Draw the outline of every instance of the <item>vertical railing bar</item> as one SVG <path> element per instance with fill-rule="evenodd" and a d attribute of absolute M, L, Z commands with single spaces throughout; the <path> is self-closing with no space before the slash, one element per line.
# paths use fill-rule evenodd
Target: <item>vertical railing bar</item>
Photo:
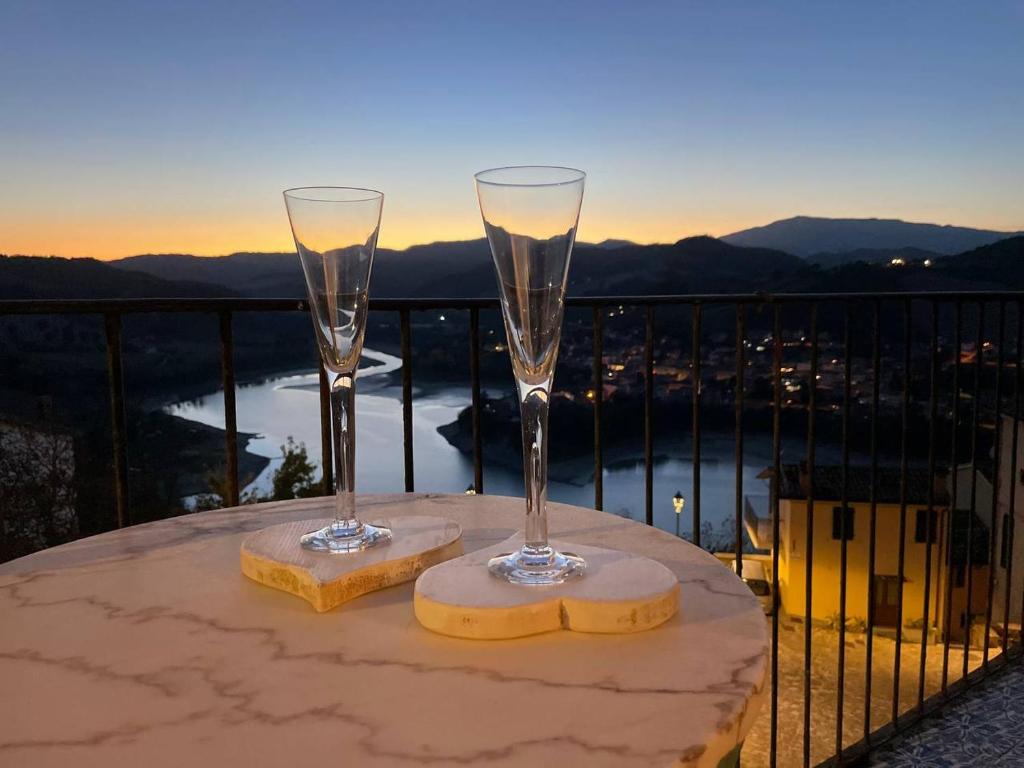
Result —
<path fill-rule="evenodd" d="M 409 493 L 414 492 L 415 486 L 414 459 L 412 369 L 410 313 L 408 309 L 400 309 L 400 346 L 402 381 L 402 414 L 403 436 L 404 474 L 405 491 Z"/>
<path fill-rule="evenodd" d="M 126 525 L 129 517 L 126 418 L 123 371 L 121 314 L 112 310 L 104 313 L 107 324 L 107 348 L 115 464 L 115 490 L 117 494 L 119 525 Z M 986 298 L 975 296 L 979 308 L 976 349 L 971 444 L 971 507 L 967 521 L 966 570 L 966 592 L 967 608 L 965 612 L 964 631 L 963 676 L 968 675 L 971 640 L 972 569 L 975 508 L 977 504 L 980 420 L 982 379 L 985 372 L 984 350 Z M 906 513 L 908 505 L 908 447 L 911 363 L 913 358 L 912 339 L 912 300 L 904 299 L 905 332 L 901 466 L 900 485 L 900 561 L 899 602 L 897 612 L 899 617 L 894 664 L 892 711 L 894 724 L 898 719 L 900 686 L 900 644 L 902 639 L 904 554 L 906 534 Z M 924 671 L 926 667 L 926 644 L 929 628 L 932 530 L 933 526 L 931 515 L 934 505 L 936 460 L 935 431 L 939 369 L 938 352 L 938 329 L 939 307 L 937 298 L 931 302 L 932 328 L 930 355 L 931 364 L 929 406 L 930 413 L 928 470 L 929 484 L 928 513 L 926 521 L 926 548 L 924 609 L 925 621 L 922 629 L 921 672 L 918 683 L 918 707 L 922 706 L 924 698 Z M 989 663 L 990 633 L 994 616 L 994 585 L 996 562 L 996 527 L 998 512 L 1000 460 L 999 452 L 1004 435 L 1001 418 L 1003 369 L 1006 365 L 1005 354 L 1006 300 L 999 300 L 998 359 L 995 380 L 995 446 L 996 458 L 993 482 L 994 489 L 988 545 L 989 573 L 982 666 L 987 674 Z M 239 492 L 239 479 L 237 467 L 237 419 L 234 382 L 232 316 L 231 310 L 219 310 L 222 376 L 225 392 L 225 447 L 228 463 L 228 494 L 237 503 Z M 743 343 L 746 331 L 743 305 L 737 304 L 737 319 L 736 441 L 737 475 L 736 482 L 736 563 L 738 571 L 742 569 L 742 465 L 744 435 L 742 422 L 745 392 L 745 356 Z M 653 523 L 653 346 L 654 334 L 653 305 L 647 305 L 646 310 L 645 446 L 646 500 L 646 516 L 649 523 Z M 815 431 L 817 360 L 818 354 L 818 303 L 812 305 L 813 321 L 811 401 L 808 429 L 808 529 L 813 528 Z M 695 471 L 694 537 L 699 541 L 699 376 L 700 305 L 695 303 L 693 307 L 696 321 L 694 328 L 694 367 L 697 374 L 694 380 L 694 461 Z M 1021 368 L 1020 361 L 1022 350 L 1021 329 L 1022 317 L 1018 301 L 1018 332 L 1013 445 L 1014 449 L 1011 461 L 1009 512 L 1010 520 L 1008 535 L 1010 559 L 1007 569 L 1008 585 L 1011 576 L 1014 502 L 1013 486 L 1017 462 L 1017 454 Z M 961 298 L 956 300 L 956 338 L 953 403 L 952 488 L 956 488 L 957 431 L 959 422 L 961 347 Z M 471 353 L 471 369 L 475 367 L 474 404 L 474 447 L 480 444 L 479 425 L 479 310 L 471 307 L 471 338 L 476 356 L 475 364 Z M 843 444 L 843 509 L 847 505 L 849 389 L 850 383 L 847 379 L 844 383 Z M 807 682 L 809 653 L 811 646 L 811 639 L 805 626 L 805 715 L 804 750 L 805 764 L 809 758 L 810 723 L 806 713 L 810 706 L 810 690 Z M 839 671 L 839 704 L 837 714 L 837 756 L 841 762 L 843 756 L 842 744 L 844 652 L 841 644 Z M 842 515 L 840 604 L 841 614 L 845 614 L 846 570 L 846 514 Z M 949 562 L 945 589 L 952 591 L 952 563 L 954 555 L 952 543 L 953 519 L 956 508 L 956 493 L 954 489 L 950 501 L 949 538 L 946 555 Z M 874 551 L 871 552 L 869 574 L 869 620 L 867 688 L 870 692 L 871 680 L 870 655 L 873 612 L 873 579 Z M 407 463 L 407 486 L 411 491 L 411 385 L 408 399 L 403 397 L 403 417 L 407 404 L 410 410 L 410 420 L 402 425 L 408 429 Z M 947 598 L 945 616 L 946 630 L 943 666 L 943 690 L 946 690 L 949 646 L 949 632 L 951 601 Z M 871 550 L 875 544 L 876 468 L 872 467 L 872 517 Z M 1004 630 L 1002 640 L 1004 654 L 1008 644 L 1006 628 L 1012 589 L 1007 586 L 1004 609 Z M 812 547 L 808 547 L 806 603 L 811 604 Z M 877 463 L 877 447 L 874 423 L 877 419 L 877 394 L 872 419 L 872 463 Z M 403 363 L 408 342 L 408 310 L 399 310 L 403 315 Z M 878 356 L 880 347 L 879 312 L 880 302 L 875 299 L 876 337 L 875 351 Z M 850 314 L 847 306 L 844 353 L 849 357 Z M 603 365 L 599 356 L 595 361 L 596 383 L 602 383 Z M 595 442 L 599 441 L 600 416 L 595 408 Z M 322 366 L 319 370 L 322 390 L 327 378 Z M 880 361 L 875 364 L 875 386 L 878 387 Z M 324 460 L 325 482 L 331 465 L 330 460 Z M 850 362 L 847 358 L 843 376 L 850 376 Z M 599 446 L 595 444 L 595 462 L 600 465 Z M 779 308 L 776 304 L 775 325 L 780 327 Z M 602 388 L 595 388 L 595 404 L 600 399 Z M 866 712 L 870 713 L 871 704 L 869 695 L 865 703 Z M 482 488 L 482 477 L 476 477 L 476 488 Z M 775 341 L 781 358 L 781 337 Z M 810 625 L 811 613 L 808 609 L 804 620 Z M 865 730 L 870 732 L 870 717 L 865 720 Z M 778 439 L 779 429 L 774 429 L 773 442 Z M 813 545 L 813 535 L 808 531 L 808 543 Z M 117 423 L 118 404 L 120 408 L 120 428 Z M 776 736 L 773 711 L 773 745 Z M 405 395 L 405 373 L 403 369 L 403 396 Z M 777 568 L 773 568 L 773 579 L 777 581 Z M 595 307 L 595 318 L 600 318 L 600 310 Z M 777 615 L 772 621 L 777 634 Z M 841 621 L 840 634 L 845 632 L 844 622 Z M 772 373 L 779 377 L 780 366 Z M 777 472 L 773 481 L 778 484 L 779 476 Z M 595 350 L 600 341 L 595 336 Z M 773 461 L 778 464 L 778 457 L 773 455 Z M 483 472 L 475 466 L 475 474 Z M 601 482 L 595 477 L 595 487 Z M 778 507 L 777 495 L 773 502 Z M 773 697 L 777 695 L 777 690 L 773 690 Z M 978 525 L 983 525 L 979 517 Z M 777 655 L 773 662 L 777 665 Z"/>
<path fill-rule="evenodd" d="M 812 612 L 813 548 L 815 492 L 814 483 L 816 438 L 815 431 L 816 421 L 818 357 L 818 303 L 811 303 L 811 339 L 807 444 L 807 472 L 806 507 L 807 511 L 805 553 L 805 600 L 803 678 L 803 739 L 802 743 L 803 765 L 808 768 L 811 760 L 811 688 Z"/>
<path fill-rule="evenodd" d="M 224 500 L 227 506 L 237 506 L 240 500 L 237 443 L 237 424 L 233 346 L 232 313 L 227 310 L 219 312 L 220 356 L 221 360 L 222 386 L 224 393 L 225 425 L 225 441 L 226 483 L 228 498 Z"/>
<path fill-rule="evenodd" d="M 779 596 L 780 504 L 781 442 L 781 370 L 783 346 L 781 324 L 781 307 L 775 303 L 773 322 L 773 353 L 772 464 L 771 504 L 772 516 L 772 624 L 771 665 L 770 743 L 769 766 L 775 768 L 777 763 L 778 715 L 779 610 L 780 604 Z"/>
<path fill-rule="evenodd" d="M 693 486 L 691 510 L 692 518 L 692 541 L 697 547 L 701 547 L 701 434 L 700 424 L 701 378 L 701 362 L 702 306 L 698 303 L 694 303 L 692 315 L 692 360 L 691 364 L 692 390 L 692 468 Z"/>
<path fill-rule="evenodd" d="M 1016 404 L 1014 415 L 1014 434 L 1015 438 L 1020 429 L 1021 385 L 1024 380 L 1021 369 L 1022 357 L 1020 346 L 1022 333 L 1024 333 L 1024 320 L 1021 315 L 1024 305 L 1019 300 L 1017 304 L 1018 318 L 1018 346 L 1016 380 L 1016 392 L 1015 396 Z M 1010 505 L 1008 512 L 1011 517 L 1011 531 L 1015 525 L 1015 502 L 1016 492 L 1014 486 L 1019 480 L 1018 474 L 1012 474 L 1011 479 Z M 1018 649 L 1024 652 L 1024 588 L 1022 588 L 1022 601 L 1021 606 L 1022 628 L 1019 636 Z M 1012 562 L 1012 551 L 1009 561 Z M 1013 459 L 1016 461 L 1016 452 Z"/>
<path fill-rule="evenodd" d="M 929 633 L 932 567 L 932 541 L 935 535 L 932 522 L 935 506 L 936 439 L 935 428 L 938 416 L 938 336 L 939 306 L 937 301 L 931 301 L 931 327 L 929 353 L 930 365 L 929 392 L 928 467 L 928 483 L 925 528 L 925 567 L 921 648 L 919 667 L 918 694 L 917 709 L 921 711 L 924 703 L 928 638 Z"/>
<path fill-rule="evenodd" d="M 477 494 L 483 493 L 483 458 L 481 424 L 481 394 L 480 371 L 479 311 L 475 307 L 470 309 L 470 363 L 471 373 L 472 407 L 471 413 L 472 417 L 473 463 L 474 471 L 474 489 Z"/>
<path fill-rule="evenodd" d="M 1000 476 L 999 474 L 1001 442 L 1001 421 L 1002 371 L 1005 361 L 1004 347 L 1005 343 L 1005 301 L 1000 301 L 999 306 L 999 316 L 997 334 L 997 364 L 995 378 L 995 418 L 993 442 L 992 495 L 989 536 L 989 573 L 987 587 L 986 613 L 983 642 L 982 667 L 988 673 L 990 643 L 989 636 L 991 628 L 995 572 L 997 565 L 995 557 L 996 526 L 998 505 Z M 1007 631 L 1004 625 L 1003 632 Z"/>
<path fill-rule="evenodd" d="M 322 362 L 318 359 L 319 398 L 320 414 L 322 481 L 323 485 L 322 492 L 325 496 L 333 493 L 333 459 L 331 437 L 331 422 L 330 386 L 327 372 Z"/>
<path fill-rule="evenodd" d="M 879 416 L 881 361 L 881 302 L 876 299 L 873 303 L 873 331 L 872 388 L 870 440 L 869 536 L 868 547 L 867 590 L 868 595 L 865 657 L 866 667 L 863 726 L 865 742 L 870 739 L 871 729 L 871 708 L 872 694 L 875 581 L 877 522 L 878 426 Z"/>
<path fill-rule="evenodd" d="M 946 538 L 946 574 L 945 578 L 943 658 L 941 685 L 941 694 L 946 695 L 948 686 L 949 660 L 952 613 L 952 595 L 954 579 L 954 559 L 953 536 L 958 504 L 958 484 L 960 392 L 962 337 L 962 302 L 958 299 L 954 305 L 954 362 L 952 392 L 952 441 L 950 459 L 950 494 L 949 521 L 946 527 L 948 532 Z"/>
<path fill-rule="evenodd" d="M 838 761 L 842 763 L 843 751 L 843 733 L 845 682 L 846 605 L 848 569 L 847 516 L 847 509 L 849 502 L 849 431 L 851 391 L 851 367 L 852 363 L 851 342 L 852 308 L 848 301 L 845 306 L 843 345 L 844 353 L 843 396 L 841 433 L 842 437 L 841 456 L 840 547 L 839 622 L 837 673 L 836 753 Z"/>
<path fill-rule="evenodd" d="M 118 527 L 122 528 L 130 523 L 127 460 L 126 407 L 125 409 L 122 349 L 122 333 L 121 315 L 116 312 L 109 312 L 105 314 L 106 348 L 111 414 L 112 445 L 114 465 L 115 502 Z"/>
<path fill-rule="evenodd" d="M 1007 478 L 1008 494 L 1008 505 L 1006 514 L 1008 518 L 1007 531 L 1007 553 L 1008 553 L 1004 602 L 1002 649 L 1005 657 L 1009 650 L 1008 639 L 1008 631 L 1010 616 L 1010 600 L 1012 591 L 1014 552 L 1013 548 L 1016 522 L 1015 513 L 1016 484 L 1018 475 L 1018 457 L 1019 442 L 1022 376 L 1021 369 L 1024 362 L 1022 339 L 1024 335 L 1024 314 L 1021 303 L 1017 301 L 1017 321 L 1016 354 L 1014 385 L 1013 429 L 1011 440 L 1011 461 L 1010 472 Z M 1018 648 L 1024 647 L 1024 636 L 1018 640 Z M 1022 618 L 1024 618 L 1024 605 L 1022 605 Z M 1024 589 L 1022 589 L 1022 599 L 1024 599 Z"/>
<path fill-rule="evenodd" d="M 603 460 L 602 437 L 602 420 L 604 383 L 603 356 L 603 318 L 604 308 L 598 305 L 593 307 L 592 321 L 593 329 L 593 375 L 592 384 L 594 392 L 594 411 L 593 415 L 594 443 L 594 506 L 596 510 L 603 510 Z"/>
<path fill-rule="evenodd" d="M 745 353 L 746 331 L 745 304 L 736 304 L 736 376 L 734 392 L 735 427 L 735 566 L 737 575 L 743 578 L 742 562 L 743 526 L 742 520 L 743 500 L 743 464 L 744 440 L 743 419 L 746 357 Z"/>
<path fill-rule="evenodd" d="M 645 372 L 644 395 L 644 455 L 645 477 L 645 522 L 649 525 L 653 525 L 653 387 L 654 306 L 647 305 L 645 315 Z"/>
<path fill-rule="evenodd" d="M 899 515 L 897 557 L 897 596 L 895 646 L 893 668 L 893 686 L 891 718 L 894 726 L 898 724 L 900 689 L 905 567 L 908 456 L 910 405 L 910 390 L 912 355 L 912 305 L 909 299 L 904 301 L 904 337 L 902 415 L 899 496 Z"/>
<path fill-rule="evenodd" d="M 969 670 L 969 654 L 971 642 L 972 623 L 973 559 L 973 526 L 977 496 L 978 450 L 978 437 L 980 414 L 980 389 L 983 372 L 983 354 L 985 311 L 985 301 L 978 301 L 978 313 L 977 336 L 975 351 L 975 373 L 972 416 L 970 514 L 968 518 L 966 562 L 966 603 L 964 623 L 964 637 L 962 667 L 962 680 L 967 677 Z"/>

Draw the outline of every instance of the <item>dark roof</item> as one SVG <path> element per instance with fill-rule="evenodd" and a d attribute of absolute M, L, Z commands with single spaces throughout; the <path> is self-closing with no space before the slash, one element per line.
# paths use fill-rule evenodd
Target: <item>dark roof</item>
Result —
<path fill-rule="evenodd" d="M 815 466 L 813 487 L 815 501 L 839 501 L 843 498 L 843 471 L 841 466 L 835 465 Z M 847 470 L 847 490 L 846 497 L 849 502 L 864 503 L 871 501 L 871 470 L 870 466 L 850 465 Z M 880 503 L 900 503 L 901 472 L 898 468 L 878 467 L 876 479 L 876 500 Z M 916 505 L 927 504 L 930 479 L 929 470 L 922 468 L 908 468 L 906 480 L 906 503 Z M 781 468 L 780 499 L 806 499 L 806 489 L 801 481 L 801 464 L 784 464 Z M 936 470 L 933 502 L 937 505 L 947 505 L 949 500 L 945 482 L 946 470 Z"/>

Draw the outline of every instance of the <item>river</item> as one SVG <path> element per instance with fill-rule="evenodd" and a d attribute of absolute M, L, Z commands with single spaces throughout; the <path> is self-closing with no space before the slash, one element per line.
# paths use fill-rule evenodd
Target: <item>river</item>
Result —
<path fill-rule="evenodd" d="M 316 371 L 276 377 L 237 387 L 236 400 L 238 431 L 258 435 L 248 441 L 247 450 L 271 461 L 246 489 L 267 493 L 281 460 L 281 447 L 289 436 L 306 445 L 311 459 L 319 465 L 320 441 L 318 378 Z M 375 364 L 360 371 L 357 389 L 356 417 L 357 437 L 357 491 L 365 493 L 395 492 L 404 490 L 401 392 L 388 374 L 400 368 L 401 359 L 375 350 L 364 349 L 363 358 Z M 470 389 L 447 386 L 442 388 L 414 389 L 413 418 L 415 485 L 417 491 L 460 493 L 473 483 L 472 459 L 451 446 L 437 431 L 437 427 L 452 422 L 470 402 Z M 702 443 L 701 487 L 703 520 L 721 531 L 735 515 L 734 444 L 730 436 L 707 436 Z M 677 491 L 692 500 L 692 467 L 685 441 L 675 446 L 657 446 L 654 474 L 654 522 L 660 529 L 690 533 L 691 510 L 687 507 L 677 522 L 671 498 Z M 609 459 L 603 474 L 605 510 L 642 521 L 644 512 L 644 470 L 640 451 L 631 451 Z M 589 459 L 558 465 L 559 481 L 549 482 L 550 499 L 590 507 L 594 500 L 593 469 Z M 170 404 L 164 409 L 170 414 L 219 428 L 224 426 L 223 391 L 216 391 L 189 401 Z M 523 481 L 520 472 L 488 462 L 484 469 L 485 493 L 523 496 Z M 755 476 L 771 461 L 762 451 L 748 447 L 743 468 L 744 494 L 761 497 L 767 495 L 767 484 Z"/>

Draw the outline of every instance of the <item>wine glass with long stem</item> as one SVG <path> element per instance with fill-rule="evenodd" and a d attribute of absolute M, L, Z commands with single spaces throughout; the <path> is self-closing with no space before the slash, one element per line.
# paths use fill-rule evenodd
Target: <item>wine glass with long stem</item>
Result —
<path fill-rule="evenodd" d="M 563 167 L 520 166 L 486 170 L 475 175 L 479 204 L 498 279 L 502 310 L 520 404 L 526 498 L 525 544 L 518 551 L 491 559 L 488 566 L 492 574 L 514 583 L 537 585 L 554 584 L 584 575 L 586 564 L 581 557 L 555 550 L 548 542 L 547 507 L 548 409 L 563 317 L 566 282 L 584 190 L 585 172 Z"/>
<path fill-rule="evenodd" d="M 334 466 L 335 518 L 327 527 L 302 535 L 301 546 L 311 550 L 333 553 L 354 553 L 391 541 L 391 530 L 365 523 L 357 518 L 354 492 L 355 470 L 355 381 L 366 328 L 369 278 L 379 230 L 384 194 L 373 190 L 343 187 L 305 187 L 284 191 L 284 198 L 306 285 L 315 332 L 323 364 L 329 372 Z"/>

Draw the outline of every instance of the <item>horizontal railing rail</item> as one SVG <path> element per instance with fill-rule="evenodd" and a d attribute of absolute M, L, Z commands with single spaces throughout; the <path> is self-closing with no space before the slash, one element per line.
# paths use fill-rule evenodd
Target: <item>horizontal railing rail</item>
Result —
<path fill-rule="evenodd" d="M 770 728 L 766 761 L 773 767 L 780 761 L 780 609 L 803 610 L 801 727 L 797 763 L 849 764 L 1021 654 L 1021 642 L 1011 645 L 1013 578 L 1024 581 L 1024 568 L 1014 562 L 1016 494 L 1024 479 L 1018 473 L 1024 291 L 794 294 L 740 294 L 568 297 L 566 306 L 591 310 L 594 506 L 602 510 L 606 499 L 604 442 L 606 307 L 642 307 L 643 453 L 645 522 L 653 525 L 658 333 L 689 347 L 688 376 L 691 404 L 689 429 L 692 447 L 691 538 L 702 544 L 702 411 L 706 407 L 703 392 L 710 375 L 728 376 L 728 365 L 709 372 L 712 351 L 732 347 L 731 394 L 735 465 L 735 537 L 731 544 L 737 572 L 743 573 L 745 415 L 752 398 L 766 399 L 749 373 L 751 310 L 759 309 L 771 330 L 757 351 L 770 354 L 771 457 L 769 470 L 771 527 Z M 0 300 L 0 315 L 94 315 L 104 318 L 111 425 L 112 474 L 118 525 L 130 525 L 129 450 L 126 425 L 122 316 L 143 313 L 212 313 L 218 317 L 220 362 L 225 414 L 226 505 L 240 503 L 235 391 L 234 316 L 245 312 L 307 312 L 308 301 L 300 298 L 135 298 L 131 299 Z M 370 310 L 399 314 L 404 489 L 415 491 L 411 312 L 466 309 L 468 326 L 473 492 L 485 492 L 481 368 L 481 311 L 499 309 L 498 299 L 370 298 Z M 858 403 L 868 410 L 869 520 L 866 566 L 865 668 L 861 725 L 853 739 L 846 721 L 848 602 L 851 532 L 846 511 L 851 501 L 851 411 Z M 796 605 L 780 605 L 783 410 L 790 405 L 785 375 L 806 382 L 805 434 L 795 435 L 804 445 L 800 472 L 810 478 L 803 497 L 795 496 L 808 512 L 790 558 L 801 548 L 803 594 Z M 820 542 L 814 526 L 829 524 L 839 544 L 834 732 L 829 723 L 828 749 L 814 748 L 815 699 L 824 693 L 814 689 L 815 546 Z M 823 455 L 817 452 L 823 415 L 822 306 L 839 307 L 831 370 L 842 368 L 841 382 L 834 384 L 840 436 L 838 498 L 817 499 L 838 504 L 830 521 L 817 519 L 815 473 Z M 878 575 L 893 582 L 895 619 L 891 691 L 873 688 L 879 610 Z M 907 540 L 911 507 L 915 512 L 913 535 L 925 546 L 921 628 L 906 629 Z M 927 502 L 909 499 L 911 420 L 915 402 L 927 416 Z M 881 444 L 898 454 L 897 521 L 879 521 Z M 321 453 L 325 494 L 331 487 L 329 376 L 319 367 Z M 784 356 L 785 316 L 804 304 L 800 344 L 808 359 L 788 368 Z M 897 377 L 899 427 L 883 435 L 880 417 L 884 376 Z M 901 673 L 907 638 L 920 642 L 913 703 L 902 700 Z M 705 307 L 734 307 L 733 330 L 723 333 L 710 352 Z M 895 574 L 880 574 L 879 534 L 887 542 L 896 537 Z M 688 309 L 689 335 L 678 331 L 678 318 L 658 326 L 658 308 Z M 941 686 L 929 696 L 926 681 L 930 652 L 941 656 Z M 883 309 L 902 314 L 893 343 L 883 342 Z M 963 580 L 962 642 L 950 643 L 957 624 L 952 598 Z M 928 310 L 927 345 L 915 341 L 914 309 Z M 948 502 L 936 497 L 940 465 L 949 466 Z M 870 361 L 855 379 L 853 346 L 858 340 Z M 952 344 L 941 344 L 940 313 L 952 315 Z M 972 631 L 982 631 L 980 663 L 971 670 Z M 985 560 L 974 560 L 979 526 L 987 527 Z M 953 546 L 960 507 L 966 512 L 965 542 Z M 984 610 L 973 614 L 976 577 L 984 587 Z M 986 509 L 979 500 L 979 476 L 993 488 Z M 991 442 L 992 466 L 987 468 L 980 435 Z M 940 509 L 948 510 L 942 530 L 933 530 Z M 888 702 L 887 715 L 880 724 L 876 701 Z M 940 415 L 951 423 L 951 434 L 939 434 Z M 1003 606 L 994 605 L 997 583 L 1003 587 Z M 989 638 L 997 623 L 1001 633 L 995 650 Z M 943 360 L 953 382 L 944 387 Z M 1011 415 L 1012 434 L 1006 435 L 1004 420 Z M 941 649 L 929 649 L 941 635 Z M 951 650 L 960 655 L 956 671 Z"/>
<path fill-rule="evenodd" d="M 565 306 L 589 308 L 614 305 L 647 306 L 709 304 L 716 305 L 833 302 L 863 302 L 909 300 L 950 302 L 959 301 L 987 302 L 1000 301 L 1019 301 L 1024 295 L 1023 291 L 948 291 L 940 292 L 917 291 L 913 292 L 781 293 L 578 296 L 567 296 Z M 134 313 L 307 311 L 309 301 L 304 298 L 268 298 L 226 297 L 222 298 L 138 298 L 106 299 L 0 299 L 0 315 L 25 314 L 77 314 Z M 369 309 L 380 311 L 398 311 L 491 309 L 500 307 L 498 298 L 392 298 L 370 297 Z"/>

